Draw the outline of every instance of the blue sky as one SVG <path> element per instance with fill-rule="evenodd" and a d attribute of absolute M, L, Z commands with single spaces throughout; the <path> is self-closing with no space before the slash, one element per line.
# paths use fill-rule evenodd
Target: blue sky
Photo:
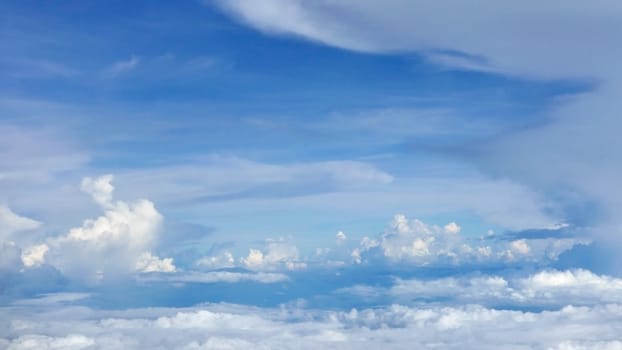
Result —
<path fill-rule="evenodd" d="M 618 132 L 622 73 L 618 66 L 621 5 L 610 0 L 596 6 L 576 1 L 526 2 L 507 4 L 481 0 L 476 7 L 453 1 L 445 6 L 418 1 L 205 0 L 175 2 L 5 1 L 0 14 L 0 305 L 0 349 L 47 348 L 106 349 L 155 347 L 160 336 L 162 348 L 240 348 L 252 343 L 268 348 L 288 348 L 288 335 L 300 338 L 297 348 L 353 348 L 362 342 L 385 348 L 411 348 L 416 334 L 419 347 L 457 348 L 619 349 L 622 341 L 616 333 L 622 282 L 619 262 L 621 194 L 617 181 L 622 164 Z M 486 328 L 517 329 L 506 338 L 463 337 Z M 579 335 L 563 332 L 564 327 L 582 327 Z M 606 318 L 612 328 L 594 328 Z M 550 327 L 560 331 L 546 335 L 539 329 Z M 241 332 L 250 324 L 257 333 Z M 74 329 L 61 326 L 66 319 Z"/>

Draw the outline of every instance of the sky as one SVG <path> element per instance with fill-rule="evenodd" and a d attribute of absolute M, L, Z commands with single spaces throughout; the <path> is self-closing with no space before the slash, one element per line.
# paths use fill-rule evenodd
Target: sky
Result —
<path fill-rule="evenodd" d="M 501 2 L 493 0 L 431 2 L 415 0 L 308 0 L 77 1 L 47 2 L 6 0 L 0 7 L 0 349 L 279 349 L 354 348 L 413 349 L 622 349 L 622 285 L 621 174 L 622 46 L 622 2 L 611 0 L 592 3 L 576 0 Z"/>

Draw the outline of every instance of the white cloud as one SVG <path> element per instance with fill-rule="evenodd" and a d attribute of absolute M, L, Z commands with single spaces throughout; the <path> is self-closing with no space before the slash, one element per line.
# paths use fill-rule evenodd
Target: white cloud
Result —
<path fill-rule="evenodd" d="M 224 251 L 216 255 L 209 256 L 203 257 L 196 261 L 197 266 L 206 268 L 210 269 L 229 268 L 235 266 L 235 259 L 232 254 L 228 251 Z"/>
<path fill-rule="evenodd" d="M 620 344 L 619 329 L 622 325 L 622 308 L 618 305 L 583 307 L 568 306 L 557 310 L 542 312 L 527 312 L 491 309 L 479 306 L 451 307 L 409 307 L 398 305 L 380 308 L 343 311 L 312 310 L 289 306 L 276 309 L 267 309 L 235 305 L 219 304 L 180 309 L 156 308 L 114 311 L 62 307 L 25 313 L 19 308 L 0 308 L 0 314 L 4 320 L 12 320 L 0 330 L 0 344 L 9 349 L 49 348 L 78 348 L 84 347 L 112 349 L 143 348 L 156 349 L 184 349 L 252 347 L 258 349 L 311 349 L 324 348 L 357 349 L 362 347 L 392 349 L 476 349 L 480 350 L 505 349 L 616 349 Z"/>
<path fill-rule="evenodd" d="M 105 211 L 104 215 L 97 218 L 85 220 L 82 226 L 73 228 L 64 236 L 50 238 L 43 244 L 33 247 L 22 255 L 25 266 L 34 266 L 44 262 L 53 266 L 70 277 L 95 281 L 99 280 L 103 277 L 110 277 L 135 271 L 144 272 L 160 271 L 171 272 L 176 269 L 171 258 L 161 259 L 152 255 L 149 251 L 156 243 L 163 219 L 152 202 L 142 199 L 132 203 L 112 200 L 113 187 L 111 183 L 113 178 L 110 174 L 95 179 L 85 178 L 82 182 L 82 189 L 89 194 Z"/>
<path fill-rule="evenodd" d="M 264 265 L 264 255 L 260 250 L 254 249 L 251 248 L 247 257 L 241 259 L 242 264 L 251 269 L 260 268 Z"/>
<path fill-rule="evenodd" d="M 22 262 L 25 267 L 33 267 L 41 265 L 45 260 L 45 256 L 49 250 L 49 247 L 45 244 L 41 244 L 30 247 L 26 249 L 22 252 L 21 257 Z"/>
<path fill-rule="evenodd" d="M 168 273 L 177 271 L 172 258 L 166 258 L 162 259 L 155 256 L 148 252 L 140 254 L 136 263 L 135 270 L 139 272 L 147 273 L 152 272 L 163 272 Z"/>
<path fill-rule="evenodd" d="M 454 222 L 451 222 L 444 226 L 444 231 L 447 233 L 457 234 L 461 231 L 461 227 Z"/>
<path fill-rule="evenodd" d="M 341 244 L 347 240 L 347 237 L 345 233 L 341 231 L 337 232 L 335 237 L 336 241 L 336 244 Z"/>
<path fill-rule="evenodd" d="M 358 295 L 365 299 L 387 296 L 398 302 L 422 302 L 430 300 L 441 300 L 449 304 L 468 304 L 534 306 L 552 306 L 557 307 L 565 305 L 592 305 L 600 303 L 622 303 L 622 280 L 614 277 L 597 275 L 589 271 L 580 269 L 565 271 L 545 270 L 526 277 L 506 278 L 499 276 L 453 277 L 426 280 L 418 279 L 396 279 L 393 286 L 386 288 L 378 288 L 362 285 L 341 289 L 337 292 Z"/>
<path fill-rule="evenodd" d="M 551 270 L 543 271 L 521 280 L 517 283 L 520 289 L 520 298 L 528 299 L 554 301 L 555 300 L 574 300 L 575 303 L 597 302 L 608 303 L 622 303 L 622 279 L 606 276 L 597 275 L 587 270 L 581 269 L 576 270 L 562 271 Z"/>
<path fill-rule="evenodd" d="M 84 349 L 95 345 L 95 340 L 81 335 L 71 334 L 64 337 L 51 337 L 35 335 L 27 335 L 21 336 L 13 341 L 8 347 L 8 350 L 27 349 L 33 349 L 51 350 L 55 349 L 62 350 L 75 350 Z"/>
<path fill-rule="evenodd" d="M 443 227 L 427 224 L 417 219 L 410 221 L 403 215 L 396 215 L 389 228 L 376 238 L 364 237 L 357 248 L 352 251 L 351 255 L 355 262 L 359 263 L 366 261 L 370 262 L 379 259 L 385 259 L 391 262 L 405 262 L 419 265 L 442 264 L 450 264 L 454 265 L 466 263 L 490 262 L 543 261 L 555 260 L 563 252 L 571 248 L 576 244 L 584 244 L 589 241 L 570 238 L 553 238 L 526 240 L 522 239 L 509 242 L 501 241 L 468 239 L 460 235 L 460 226 L 453 221 Z"/>
<path fill-rule="evenodd" d="M 525 239 L 521 239 L 521 240 L 512 241 L 510 245 L 511 245 L 512 250 L 520 254 L 529 254 L 531 250 Z"/>
<path fill-rule="evenodd" d="M 306 269 L 307 263 L 300 258 L 298 248 L 286 239 L 267 239 L 261 248 L 249 248 L 247 255 L 236 260 L 234 256 L 228 250 L 224 250 L 213 255 L 202 257 L 195 262 L 196 266 L 207 269 L 218 269 L 225 268 L 240 267 L 256 271 L 295 270 Z"/>
<path fill-rule="evenodd" d="M 107 174 L 94 179 L 87 177 L 82 180 L 81 186 L 81 190 L 86 193 L 90 195 L 98 204 L 105 208 L 110 206 L 112 203 L 112 196 L 114 189 L 112 182 L 114 178 L 112 174 Z"/>
<path fill-rule="evenodd" d="M 295 245 L 282 240 L 271 240 L 266 243 L 264 250 L 255 249 L 251 248 L 247 257 L 241 258 L 240 261 L 243 266 L 252 270 L 273 270 L 285 268 L 289 270 L 297 270 L 307 268 L 306 263 L 300 261 L 298 249 Z"/>

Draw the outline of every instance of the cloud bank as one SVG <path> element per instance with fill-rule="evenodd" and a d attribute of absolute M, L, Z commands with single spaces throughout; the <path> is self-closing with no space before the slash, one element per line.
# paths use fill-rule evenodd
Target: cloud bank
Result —
<path fill-rule="evenodd" d="M 341 289 L 336 292 L 355 295 L 368 300 L 379 300 L 387 298 L 395 302 L 420 304 L 430 302 L 443 303 L 449 305 L 479 304 L 490 306 L 502 306 L 515 308 L 528 307 L 561 307 L 565 305 L 592 305 L 612 303 L 622 303 L 622 279 L 595 274 L 587 270 L 581 269 L 560 271 L 551 269 L 541 271 L 524 277 L 492 275 L 459 276 L 431 279 L 410 279 L 396 278 L 392 286 L 385 288 L 360 285 Z"/>
<path fill-rule="evenodd" d="M 96 310 L 80 307 L 70 307 L 24 312 L 18 307 L 0 309 L 3 326 L 0 330 L 0 348 L 5 349 L 163 349 L 225 349 L 251 347 L 259 349 L 313 349 L 322 348 L 355 349 L 362 347 L 397 349 L 509 349 L 621 349 L 622 343 L 618 329 L 622 326 L 622 308 L 618 305 L 583 307 L 567 306 L 555 311 L 527 312 L 491 309 L 480 306 L 413 308 L 397 305 L 380 308 L 343 311 L 320 311 L 288 307 L 265 309 L 227 304 L 218 304 L 182 309 L 139 309 L 119 311 Z"/>

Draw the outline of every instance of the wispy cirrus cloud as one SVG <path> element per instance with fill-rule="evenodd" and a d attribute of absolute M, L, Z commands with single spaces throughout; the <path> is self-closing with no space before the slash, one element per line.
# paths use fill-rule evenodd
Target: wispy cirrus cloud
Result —
<path fill-rule="evenodd" d="M 63 63 L 51 61 L 46 59 L 41 59 L 37 60 L 33 59 L 23 59 L 4 62 L 12 69 L 7 68 L 5 74 L 13 78 L 22 79 L 66 79 L 70 79 L 75 78 L 83 74 L 84 72 L 80 70 Z"/>
<path fill-rule="evenodd" d="M 113 64 L 105 70 L 105 75 L 110 78 L 114 78 L 127 73 L 137 68 L 141 61 L 140 57 L 133 55 L 128 58 L 130 59 L 118 61 Z"/>
<path fill-rule="evenodd" d="M 492 176 L 509 178 L 539 191 L 548 193 L 570 215 L 576 215 L 576 221 L 598 226 L 589 233 L 601 240 L 621 243 L 617 214 L 622 206 L 615 182 L 622 165 L 619 154 L 610 150 L 620 149 L 620 139 L 615 131 L 619 125 L 619 98 L 622 77 L 616 63 L 622 52 L 616 40 L 622 33 L 622 25 L 614 19 L 622 12 L 621 4 L 610 0 L 596 8 L 581 1 L 552 1 L 544 4 L 533 1 L 506 4 L 485 0 L 476 9 L 460 1 L 440 4 L 421 1 L 394 0 L 380 4 L 367 1 L 349 1 L 337 3 L 322 1 L 311 4 L 301 1 L 266 0 L 261 2 L 240 1 L 216 1 L 218 5 L 237 19 L 256 29 L 270 34 L 295 36 L 348 50 L 389 54 L 407 52 L 419 54 L 443 65 L 463 70 L 480 71 L 516 78 L 546 81 L 582 81 L 589 84 L 585 92 L 561 100 L 550 109 L 549 117 L 540 123 L 494 135 L 487 140 L 470 144 L 471 155 L 459 154 Z M 581 216 L 581 203 L 592 202 L 599 212 Z"/>
<path fill-rule="evenodd" d="M 288 276 L 282 273 L 270 272 L 247 272 L 220 270 L 207 272 L 199 271 L 194 271 L 182 272 L 174 274 L 152 275 L 142 275 L 137 277 L 138 281 L 142 283 L 199 283 L 204 284 L 227 283 L 252 282 L 263 283 L 267 284 L 288 281 Z"/>
<path fill-rule="evenodd" d="M 14 241 L 19 238 L 14 236 L 15 233 L 37 229 L 41 226 L 41 222 L 22 216 L 18 215 L 5 205 L 0 205 L 0 242 Z"/>

